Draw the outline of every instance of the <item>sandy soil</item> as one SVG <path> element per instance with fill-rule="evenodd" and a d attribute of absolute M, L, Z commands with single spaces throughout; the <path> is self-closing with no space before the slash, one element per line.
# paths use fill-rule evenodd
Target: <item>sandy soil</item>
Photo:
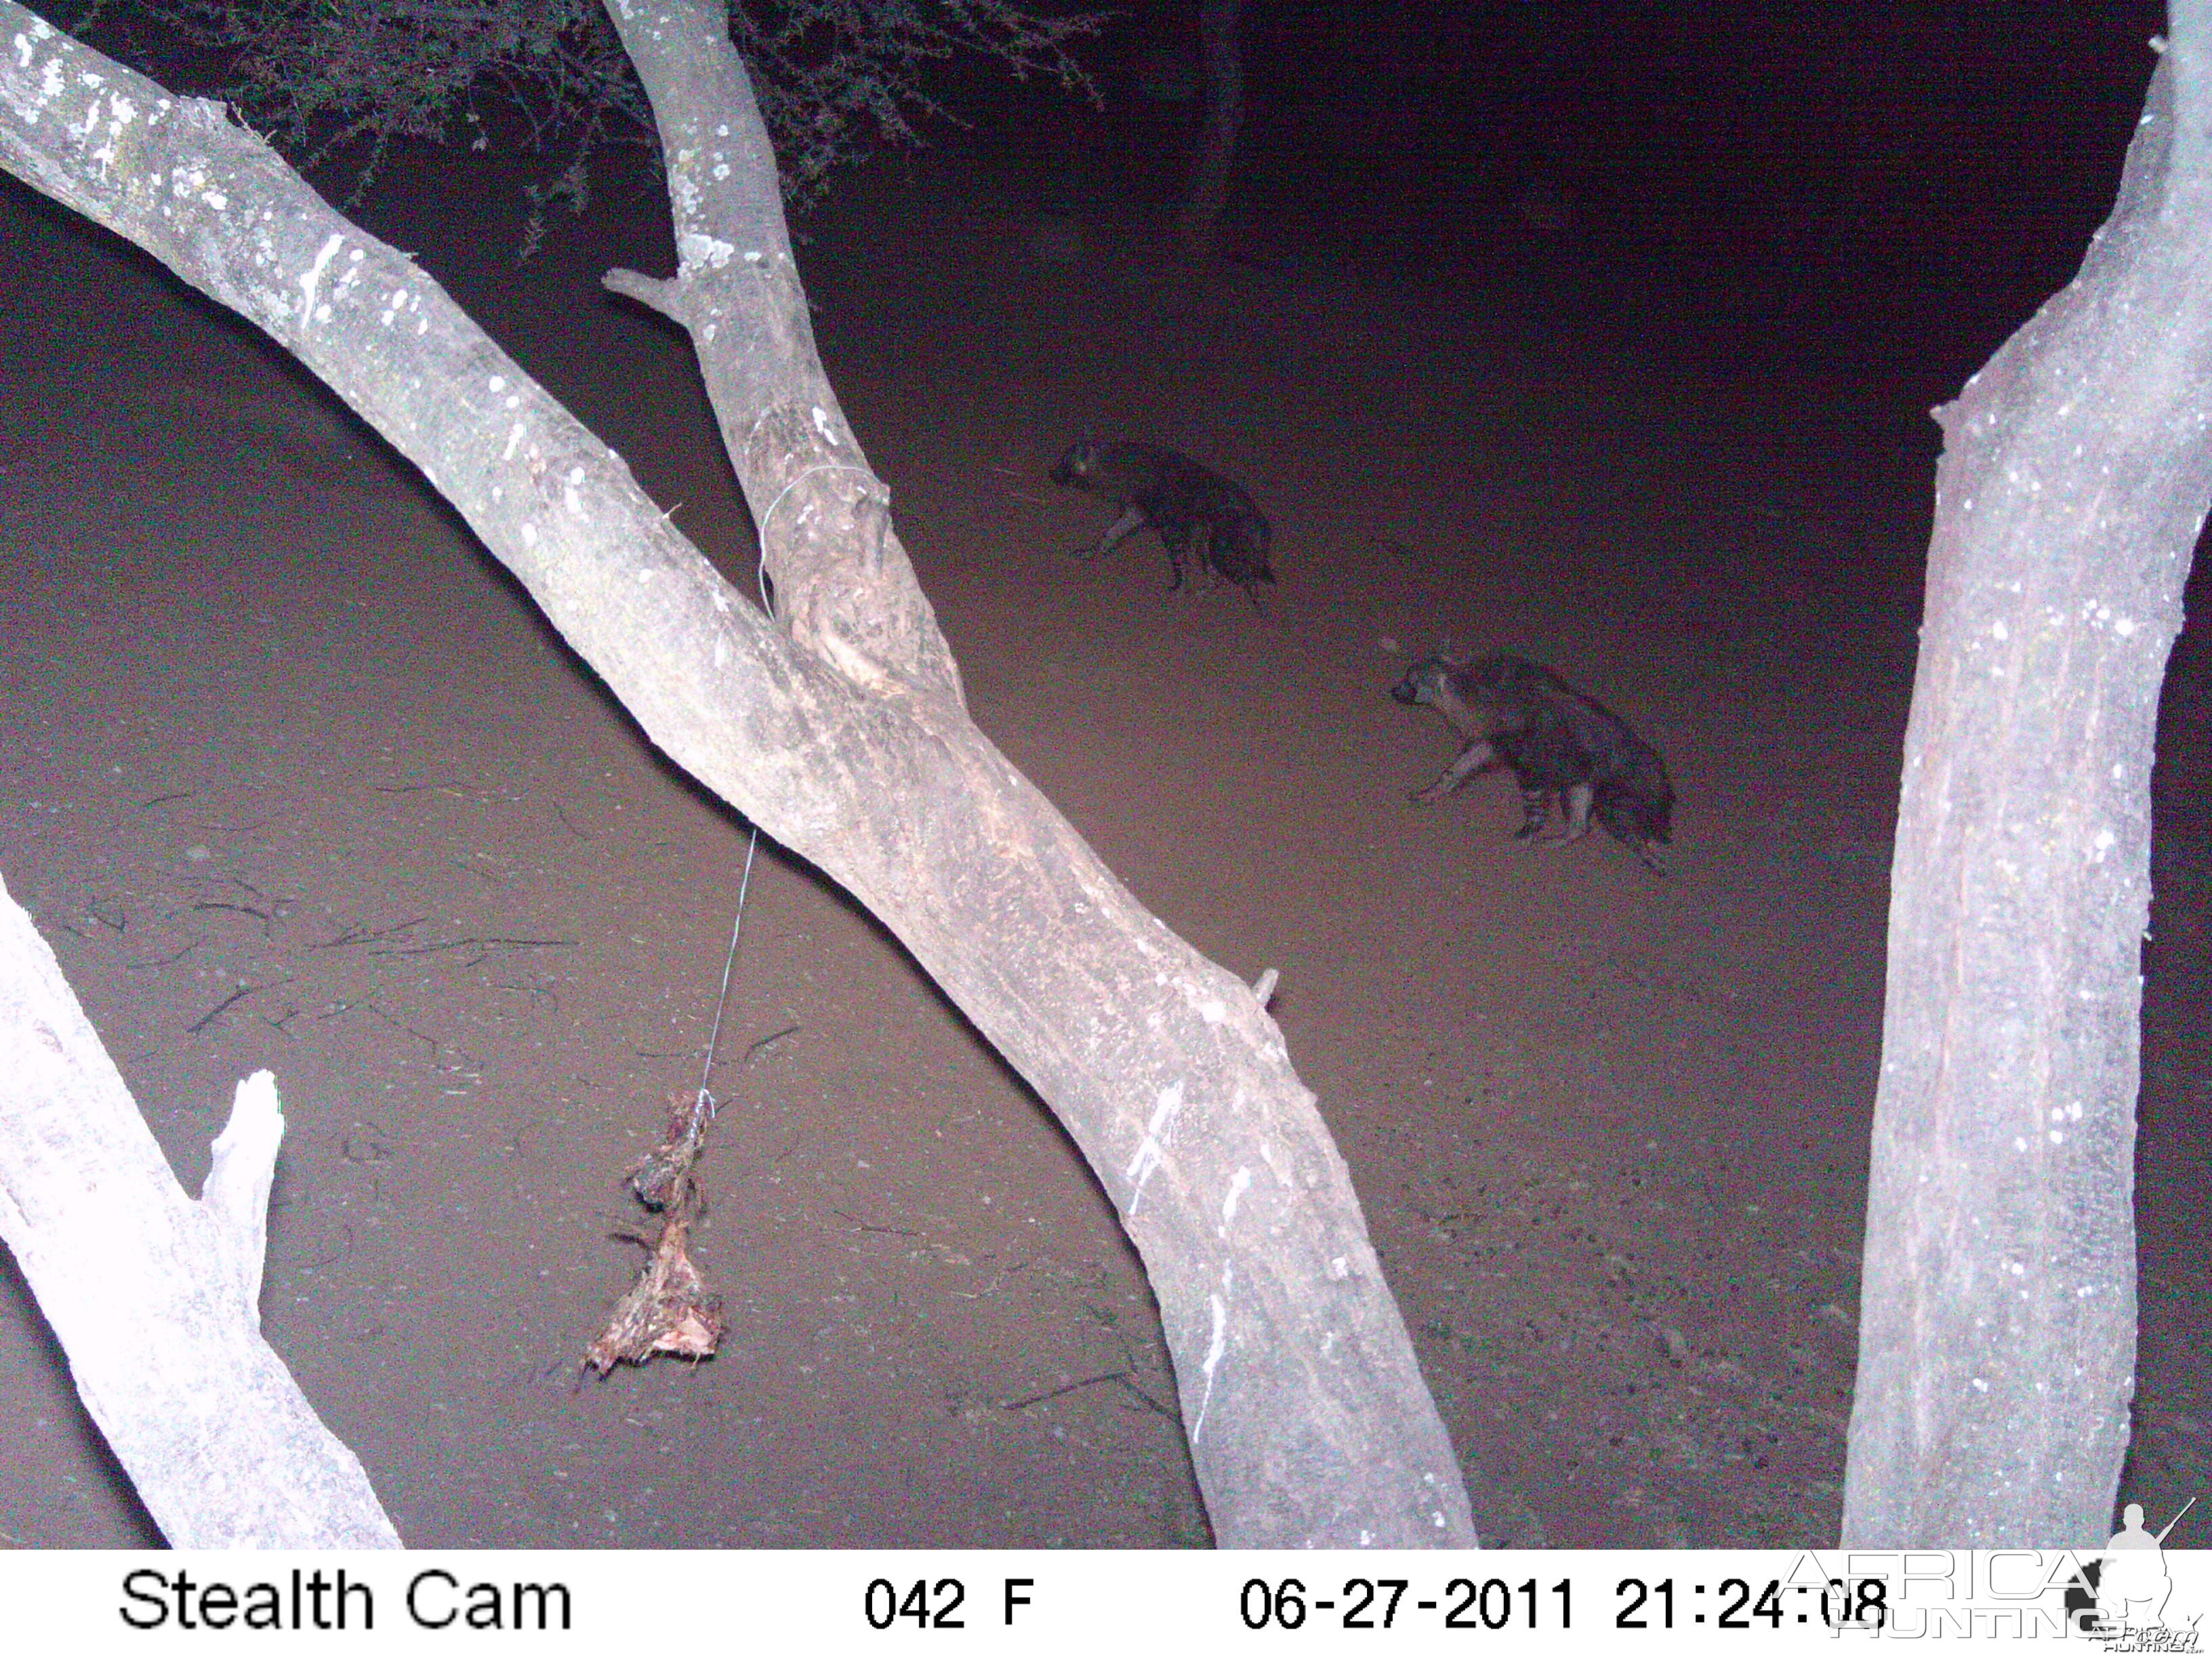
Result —
<path fill-rule="evenodd" d="M 815 220 L 804 256 L 825 356 L 964 669 L 976 717 L 1168 924 L 1241 975 L 1280 970 L 1276 1013 L 1349 1163 L 1490 1540 L 1552 1547 L 1828 1543 L 1838 1523 L 1894 807 L 1937 433 L 1925 414 L 2024 311 L 1927 308 L 1856 338 L 1771 351 L 1770 324 L 1625 277 L 1593 225 L 1539 238 L 1501 213 L 1481 263 L 1272 222 L 1210 274 L 1178 262 L 1151 216 L 1088 201 L 1055 221 L 955 156 L 855 175 Z M 0 870 L 46 936 L 183 1179 L 196 1188 L 236 1078 L 273 1066 L 290 1117 L 264 1298 L 268 1333 L 416 1545 L 1196 1545 L 1206 1541 L 1150 1293 L 1100 1192 L 1057 1127 L 872 921 L 795 858 L 771 851 L 755 880 L 724 1050 L 701 1257 L 733 1316 L 723 1356 L 579 1383 L 578 1357 L 637 1264 L 621 1176 L 698 1076 L 744 848 L 744 826 L 666 765 L 412 473 L 266 344 L 123 248 L 7 185 L 0 212 Z M 750 535 L 681 339 L 596 289 L 606 265 L 672 266 L 650 182 L 604 187 L 595 218 L 518 270 L 513 181 L 456 157 L 364 210 L 606 440 L 733 580 L 751 581 Z M 2208 968 L 2206 666 L 2192 636 L 2167 687 L 2142 1116 L 2143 1367 L 2130 1492 L 2161 1517 L 2206 1487 Z M 1446 640 L 1541 657 L 1599 694 L 1666 752 L 1681 800 L 1669 879 L 1599 837 L 1563 850 L 1514 843 L 1518 802 L 1502 780 L 1425 809 L 1406 799 L 1452 756 L 1443 726 L 1384 695 L 1408 658 Z M 1079 427 L 1177 446 L 1246 482 L 1275 521 L 1280 588 L 1262 617 L 1232 589 L 1170 595 L 1149 540 L 1091 566 L 1069 558 L 1102 515 L 1043 477 Z M 155 1537 L 79 1407 L 13 1264 L 0 1285 L 0 1540 L 26 1545 L 138 1546 Z"/>

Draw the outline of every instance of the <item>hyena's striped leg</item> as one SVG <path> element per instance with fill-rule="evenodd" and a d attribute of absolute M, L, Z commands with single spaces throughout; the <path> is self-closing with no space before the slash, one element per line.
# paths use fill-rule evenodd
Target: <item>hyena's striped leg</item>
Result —
<path fill-rule="evenodd" d="M 1078 556 L 1088 559 L 1109 554 L 1123 540 L 1144 526 L 1146 520 L 1143 513 L 1133 505 L 1127 509 L 1103 534 L 1095 548 L 1078 550 Z"/>
<path fill-rule="evenodd" d="M 1590 785 L 1577 784 L 1562 793 L 1566 823 L 1561 833 L 1545 839 L 1554 844 L 1565 844 L 1580 840 L 1589 832 L 1594 793 Z M 1524 826 L 1524 834 L 1531 832 Z"/>
<path fill-rule="evenodd" d="M 1219 578 L 1212 559 L 1212 548 L 1213 534 L 1212 524 L 1202 521 L 1193 530 L 1189 550 L 1193 582 L 1210 591 L 1218 585 Z"/>
<path fill-rule="evenodd" d="M 1470 777 L 1500 764 L 1499 757 L 1489 740 L 1478 738 L 1467 745 L 1443 775 L 1433 783 L 1414 793 L 1411 798 L 1417 802 L 1428 803 L 1439 799 L 1461 786 Z"/>
<path fill-rule="evenodd" d="M 1545 788 L 1531 788 L 1524 787 L 1522 790 L 1524 814 L 1523 822 L 1514 833 L 1514 838 L 1522 840 L 1538 839 L 1547 821 L 1552 792 Z"/>

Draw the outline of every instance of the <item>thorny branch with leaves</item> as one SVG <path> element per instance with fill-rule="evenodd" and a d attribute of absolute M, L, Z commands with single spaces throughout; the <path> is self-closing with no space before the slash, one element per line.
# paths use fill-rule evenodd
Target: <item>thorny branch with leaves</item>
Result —
<path fill-rule="evenodd" d="M 588 158 L 601 143 L 655 141 L 647 100 L 599 0 L 137 0 L 127 7 L 92 0 L 72 32 L 131 61 L 173 60 L 179 46 L 210 64 L 210 94 L 226 100 L 308 171 L 362 141 L 370 145 L 350 199 L 365 192 L 392 139 L 410 138 L 489 148 L 516 118 L 528 149 L 573 143 L 573 155 L 556 184 L 531 191 L 537 204 L 563 196 L 579 214 L 588 205 Z M 958 120 L 923 86 L 930 64 L 965 53 L 995 61 L 1018 80 L 1037 73 L 1097 101 L 1097 89 L 1069 48 L 1075 39 L 1097 34 L 1109 14 L 1090 11 L 1042 17 L 997 0 L 730 0 L 731 38 L 745 60 L 779 159 L 787 200 L 811 200 L 831 167 L 858 156 L 867 137 L 918 143 L 910 116 Z"/>

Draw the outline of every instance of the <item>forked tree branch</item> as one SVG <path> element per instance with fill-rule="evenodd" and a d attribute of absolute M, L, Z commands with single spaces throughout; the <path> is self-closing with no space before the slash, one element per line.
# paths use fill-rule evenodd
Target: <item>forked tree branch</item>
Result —
<path fill-rule="evenodd" d="M 272 1078 L 264 1071 L 242 1082 L 198 1202 L 186 1196 L 31 920 L 0 886 L 0 1232 L 66 1351 L 79 1394 L 163 1535 L 177 1548 L 396 1548 L 400 1542 L 354 1454 L 329 1431 L 260 1332 L 258 1310 L 270 1182 L 284 1126 Z"/>
<path fill-rule="evenodd" d="M 1201 957 L 1144 910 L 1076 833 L 967 718 L 952 663 L 810 346 L 765 143 L 715 10 L 697 4 L 617 5 L 665 130 L 683 266 L 672 287 L 640 287 L 691 329 L 781 592 L 778 626 L 731 586 L 665 522 L 612 454 L 515 368 L 410 260 L 340 220 L 263 144 L 206 104 L 177 100 L 0 2 L 0 165 L 124 234 L 289 349 L 428 476 L 663 750 L 715 793 L 842 884 L 878 916 L 1051 1107 L 1090 1160 L 1147 1265 L 1173 1357 L 1194 1466 L 1220 1543 L 1235 1547 L 1472 1545 L 1474 1534 L 1461 1474 L 1376 1261 L 1349 1176 L 1267 1012 L 1241 981 Z"/>

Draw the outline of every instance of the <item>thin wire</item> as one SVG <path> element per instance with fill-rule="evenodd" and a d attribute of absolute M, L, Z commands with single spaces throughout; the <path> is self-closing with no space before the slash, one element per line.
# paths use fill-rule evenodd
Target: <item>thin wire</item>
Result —
<path fill-rule="evenodd" d="M 738 950 L 745 902 L 758 840 L 757 827 L 751 828 L 732 931 L 732 937 L 702 1073 L 697 1108 L 701 1112 L 710 1115 L 715 1109 L 708 1086 L 714 1060 L 723 1018 Z"/>
<path fill-rule="evenodd" d="M 805 468 L 784 486 L 757 522 L 757 538 L 760 549 L 760 558 L 757 568 L 757 581 L 759 586 L 763 608 L 772 617 L 775 614 L 769 592 L 769 578 L 764 566 L 768 529 L 775 513 L 785 497 L 808 477 L 817 473 L 836 471 L 856 472 L 872 480 L 874 476 L 869 468 L 845 464 L 824 463 Z"/>
<path fill-rule="evenodd" d="M 759 519 L 757 533 L 764 550 L 768 528 L 777 507 L 787 495 L 806 478 L 817 473 L 836 471 L 852 471 L 872 478 L 873 475 L 869 468 L 848 464 L 823 463 L 809 466 L 793 477 L 772 501 L 769 509 Z"/>
<path fill-rule="evenodd" d="M 733 921 L 732 935 L 695 1109 L 695 1116 L 711 1118 L 716 1107 L 708 1088 L 741 934 L 743 917 L 759 838 L 757 825 L 750 826 L 747 853 Z M 798 483 L 814 472 L 841 470 L 866 472 L 866 469 L 829 464 L 811 467 L 802 471 L 781 490 L 761 520 L 762 532 L 781 501 Z M 764 611 L 773 619 L 775 613 L 765 564 L 763 532 L 762 558 L 757 565 L 757 582 Z"/>

